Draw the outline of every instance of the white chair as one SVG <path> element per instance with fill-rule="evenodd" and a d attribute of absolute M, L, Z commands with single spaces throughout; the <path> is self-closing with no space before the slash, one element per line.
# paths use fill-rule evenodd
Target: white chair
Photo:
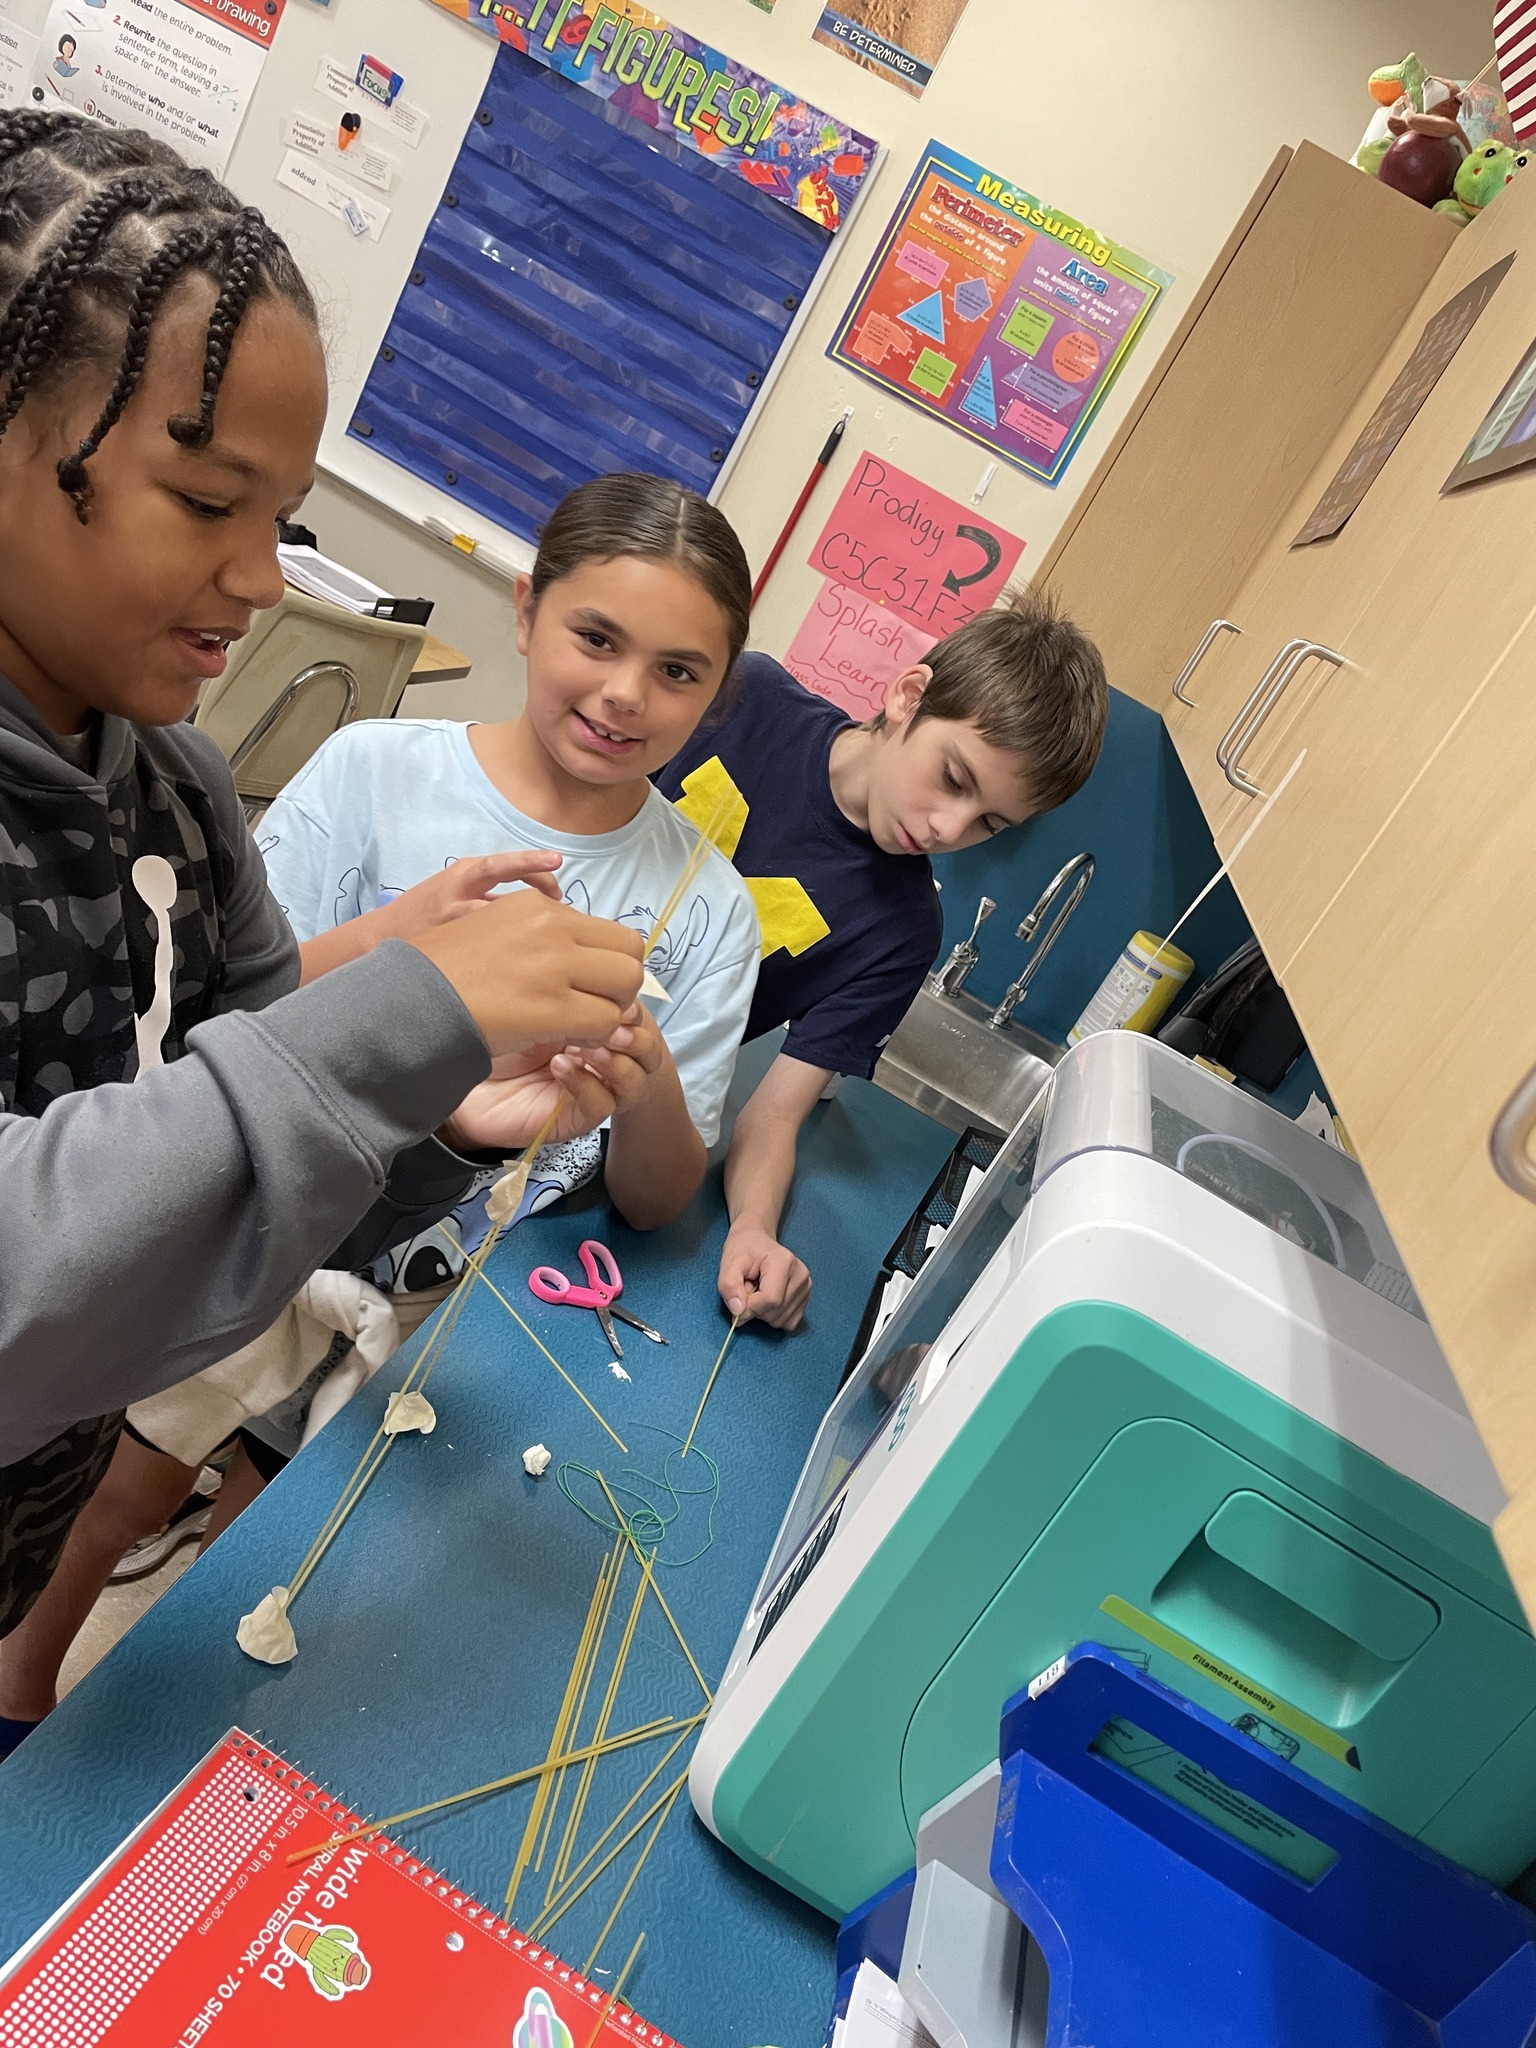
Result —
<path fill-rule="evenodd" d="M 226 673 L 203 695 L 195 719 L 226 755 L 249 819 L 267 805 L 334 731 L 353 720 L 393 716 L 426 639 L 425 628 L 360 616 L 289 589 L 276 607 L 256 615 L 250 633 L 232 648 Z"/>

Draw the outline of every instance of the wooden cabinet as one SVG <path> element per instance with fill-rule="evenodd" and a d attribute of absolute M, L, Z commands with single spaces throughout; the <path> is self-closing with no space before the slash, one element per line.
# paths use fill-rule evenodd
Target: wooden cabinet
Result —
<path fill-rule="evenodd" d="M 1412 205 L 1311 143 L 1277 157 L 1036 575 L 1101 645 L 1114 686 L 1162 711 L 1171 683 L 1210 621 L 1221 615 L 1248 576 L 1281 516 L 1351 410 L 1456 236 L 1451 223 Z"/>
<path fill-rule="evenodd" d="M 1169 722 L 1179 754 L 1223 851 L 1227 851 L 1250 820 L 1252 800 L 1234 789 L 1217 754 L 1237 715 L 1287 644 L 1300 636 L 1334 648 L 1347 641 L 1370 594 L 1369 578 L 1361 573 L 1358 559 L 1366 551 L 1353 545 L 1310 561 L 1303 552 L 1282 552 L 1278 561 L 1265 560 L 1230 604 L 1230 617 L 1243 629 L 1195 679 L 1198 709 L 1182 709 Z M 1278 711 L 1264 727 L 1258 741 L 1243 750 L 1245 772 L 1263 788 L 1272 789 L 1278 777 L 1273 770 L 1276 734 L 1287 728 L 1299 699 L 1306 701 L 1330 680 L 1313 665 L 1299 674 Z M 1270 779 L 1266 782 L 1253 771 L 1260 758 Z M 1296 522 L 1287 516 L 1285 530 L 1294 532 Z M 1297 752 L 1293 744 L 1279 772 Z"/>
<path fill-rule="evenodd" d="M 1489 1132 L 1503 1105 L 1536 1062 L 1536 922 L 1531 906 L 1536 864 L 1536 624 L 1529 624 L 1470 694 L 1450 729 L 1285 971 L 1286 986 L 1414 1281 L 1506 1487 L 1515 1498 L 1513 1521 L 1524 1533 L 1536 1494 L 1536 1207 L 1503 1184 L 1489 1158 Z M 1529 1605 L 1536 1590 L 1536 1548 L 1525 1534 L 1510 1567 Z"/>
<path fill-rule="evenodd" d="M 1419 1294 L 1512 1498 L 1497 1532 L 1514 1581 L 1536 1619 L 1536 1208 L 1502 1180 L 1488 1152 L 1493 1123 L 1536 1057 L 1536 471 L 1527 468 L 1444 497 L 1440 487 L 1536 334 L 1536 176 L 1517 181 L 1450 243 L 1397 196 L 1304 148 L 1257 205 L 1047 566 L 1049 583 L 1105 642 L 1112 681 L 1162 711 L 1222 851 L 1230 853 L 1260 806 L 1217 764 L 1216 749 L 1277 651 L 1293 638 L 1323 643 L 1340 661 L 1310 660 L 1240 752 L 1244 773 L 1266 793 L 1304 756 L 1233 869 L 1233 881 L 1338 1104 Z M 1435 313 L 1466 284 L 1511 252 L 1509 272 L 1354 515 L 1335 538 L 1297 550 L 1290 543 Z M 1243 630 L 1218 638 L 1177 705 L 1168 686 L 1209 620 L 1221 614 Z M 1341 224 L 1340 208 L 1380 203 L 1395 255 Z M 1289 288 L 1258 313 L 1273 254 L 1290 237 Z M 1378 294 L 1387 271 L 1386 332 L 1371 326 L 1352 296 Z M 1316 317 L 1355 262 L 1340 320 Z M 1310 192 L 1306 229 L 1284 209 Z M 1257 392 L 1245 369 L 1258 360 L 1272 382 Z"/>
<path fill-rule="evenodd" d="M 1515 263 L 1355 517 L 1333 541 L 1293 551 L 1289 541 L 1331 471 L 1325 464 L 1287 515 L 1250 584 L 1234 601 L 1233 614 L 1273 646 L 1301 633 L 1344 655 L 1343 665 L 1306 664 L 1243 757 L 1244 772 L 1262 790 L 1273 790 L 1304 748 L 1306 757 L 1241 863 L 1237 884 L 1277 973 L 1284 970 L 1460 713 L 1522 628 L 1536 596 L 1529 567 L 1536 558 L 1536 494 L 1514 477 L 1442 497 L 1441 488 L 1482 416 L 1536 332 L 1536 263 Z M 1367 415 L 1434 311 L 1528 235 L 1536 245 L 1535 191 L 1506 194 L 1501 205 L 1464 234 L 1357 410 Z M 1252 818 L 1257 799 L 1233 790 L 1186 726 L 1178 741 L 1223 851 L 1229 851 Z M 1352 419 L 1328 458 L 1342 457 L 1359 419 Z"/>

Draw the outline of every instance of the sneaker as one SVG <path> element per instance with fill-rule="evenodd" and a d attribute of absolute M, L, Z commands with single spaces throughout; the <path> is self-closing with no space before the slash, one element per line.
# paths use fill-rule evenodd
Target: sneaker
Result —
<path fill-rule="evenodd" d="M 176 1512 L 164 1529 L 139 1540 L 124 1555 L 107 1582 L 113 1586 L 134 1582 L 156 1571 L 183 1545 L 200 1541 L 211 1521 L 212 1503 L 205 1494 L 194 1491 Z"/>

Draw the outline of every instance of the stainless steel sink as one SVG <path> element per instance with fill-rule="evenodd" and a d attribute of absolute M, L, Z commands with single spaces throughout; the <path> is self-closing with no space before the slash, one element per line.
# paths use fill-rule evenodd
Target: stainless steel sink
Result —
<path fill-rule="evenodd" d="M 992 1008 L 963 993 L 957 997 L 933 995 L 925 986 L 889 1042 L 874 1075 L 876 1084 L 956 1132 L 977 1124 L 1004 1133 L 1010 1131 L 1047 1081 L 1063 1050 L 1013 1022 L 995 1031 L 988 1026 Z"/>

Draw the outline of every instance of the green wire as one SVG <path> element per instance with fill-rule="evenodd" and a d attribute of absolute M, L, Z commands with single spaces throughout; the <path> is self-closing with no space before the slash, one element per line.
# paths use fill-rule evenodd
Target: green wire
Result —
<path fill-rule="evenodd" d="M 633 1511 L 622 1516 L 630 1537 L 641 1550 L 652 1552 L 655 1565 L 679 1569 L 699 1560 L 714 1543 L 714 1516 L 721 1489 L 720 1468 L 696 1443 L 690 1456 L 701 1460 L 709 1475 L 705 1485 L 695 1488 L 681 1487 L 670 1474 L 671 1459 L 677 1456 L 681 1467 L 683 1438 L 656 1425 L 637 1425 L 669 1439 L 676 1448 L 666 1451 L 660 1477 L 626 1466 L 617 1481 L 608 1481 L 613 1496 L 638 1503 Z M 708 1498 L 705 1542 L 686 1559 L 669 1559 L 660 1555 L 660 1548 L 688 1500 Z M 559 1466 L 554 1477 L 561 1493 L 584 1517 L 612 1536 L 621 1532 L 605 1510 L 590 1507 L 574 1490 L 573 1480 L 583 1479 L 598 1487 L 598 1475 L 593 1469 L 570 1460 Z M 663 1497 L 661 1506 L 643 1488 Z"/>

